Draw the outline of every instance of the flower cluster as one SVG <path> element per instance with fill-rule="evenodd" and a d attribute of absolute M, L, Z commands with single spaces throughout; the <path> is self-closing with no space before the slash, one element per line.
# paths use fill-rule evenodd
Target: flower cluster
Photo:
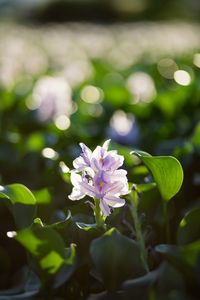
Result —
<path fill-rule="evenodd" d="M 97 146 L 93 153 L 85 144 L 81 143 L 80 144 L 82 151 L 81 155 L 73 161 L 73 165 L 75 169 L 71 173 L 71 181 L 74 187 L 70 196 L 68 197 L 72 200 L 77 200 L 82 199 L 85 195 L 89 196 L 93 198 L 99 199 L 100 203 L 100 208 L 104 216 L 108 216 L 110 213 L 110 207 L 114 208 L 123 206 L 125 204 L 125 200 L 120 198 L 121 195 L 125 195 L 129 193 L 128 188 L 127 175 L 127 171 L 118 168 L 122 166 L 124 160 L 123 156 L 117 154 L 117 151 L 108 151 L 108 148 L 110 140 L 108 140 L 101 146 Z"/>

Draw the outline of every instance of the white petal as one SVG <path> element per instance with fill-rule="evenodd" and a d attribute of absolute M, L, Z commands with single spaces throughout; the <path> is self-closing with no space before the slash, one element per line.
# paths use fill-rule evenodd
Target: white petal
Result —
<path fill-rule="evenodd" d="M 80 156 L 78 157 L 73 161 L 73 165 L 75 169 L 79 169 L 80 171 L 86 167 L 86 165 L 84 159 Z"/>
<path fill-rule="evenodd" d="M 114 182 L 108 185 L 108 186 L 105 190 L 106 193 L 109 193 L 114 195 L 119 194 L 121 194 L 122 189 L 123 191 L 124 185 L 122 182 L 118 181 L 117 181 L 115 182 Z"/>
<path fill-rule="evenodd" d="M 93 152 L 92 154 L 92 158 L 96 158 L 98 161 L 100 159 L 100 155 L 101 147 L 99 146 L 97 146 Z"/>
<path fill-rule="evenodd" d="M 130 190 L 128 188 L 128 183 L 126 184 L 124 184 L 124 186 L 120 193 L 120 195 L 126 195 L 130 193 Z"/>
<path fill-rule="evenodd" d="M 127 171 L 126 171 L 122 169 L 118 169 L 120 170 L 116 170 L 112 172 L 106 172 L 105 177 L 106 180 L 112 182 L 119 181 L 123 183 L 124 184 L 128 183 L 127 182 Z"/>
<path fill-rule="evenodd" d="M 73 200 L 78 200 L 82 199 L 85 195 L 80 189 L 74 188 L 73 188 L 72 192 L 68 197 L 69 199 L 75 201 Z"/>
<path fill-rule="evenodd" d="M 107 217 L 110 213 L 110 209 L 106 202 L 104 200 L 100 200 L 100 208 L 103 213 L 103 215 Z"/>
<path fill-rule="evenodd" d="M 80 188 L 80 184 L 82 180 L 82 179 L 81 175 L 78 174 L 72 171 L 71 176 L 71 181 L 73 186 L 77 188 Z"/>
<path fill-rule="evenodd" d="M 118 169 L 120 170 L 115 170 L 113 173 L 113 175 L 117 176 L 118 178 L 121 177 L 119 178 L 123 177 L 126 178 L 127 174 L 127 171 L 123 169 Z"/>
<path fill-rule="evenodd" d="M 107 152 L 109 153 L 109 154 L 113 156 L 113 155 L 117 155 L 117 150 L 111 150 Z"/>
<path fill-rule="evenodd" d="M 113 155 L 112 155 L 114 159 L 113 162 L 112 166 L 111 164 L 111 169 L 114 170 L 115 170 L 122 166 L 124 162 L 124 157 L 120 155 L 115 155 L 117 154 Z"/>
<path fill-rule="evenodd" d="M 109 139 L 105 141 L 102 147 L 106 150 L 108 150 L 109 145 L 111 140 Z"/>
<path fill-rule="evenodd" d="M 85 170 L 89 176 L 93 178 L 95 176 L 95 172 L 94 171 L 91 167 L 87 167 L 86 169 L 85 167 Z"/>
<path fill-rule="evenodd" d="M 92 155 L 91 162 L 91 166 L 93 170 L 98 171 L 100 168 L 101 170 L 101 165 L 99 163 L 101 156 L 100 151 L 101 153 L 101 147 L 99 146 L 97 146 L 93 152 Z"/>
<path fill-rule="evenodd" d="M 103 198 L 106 203 L 110 206 L 115 208 L 123 206 L 125 204 L 125 200 L 118 197 L 116 197 L 112 195 L 108 195 L 110 194 L 107 195 Z"/>
<path fill-rule="evenodd" d="M 84 154 L 85 153 L 89 158 L 92 154 L 92 151 L 83 143 L 81 143 L 79 144 Z"/>
<path fill-rule="evenodd" d="M 91 162 L 92 152 L 85 144 L 81 143 L 80 142 L 80 146 L 82 150 L 82 155 L 80 156 L 82 156 L 84 161 L 87 166 L 90 166 Z"/>
<path fill-rule="evenodd" d="M 86 182 L 81 182 L 80 187 L 81 185 L 81 190 L 86 194 L 89 196 L 94 197 L 95 197 L 96 193 L 95 195 L 95 188 Z"/>

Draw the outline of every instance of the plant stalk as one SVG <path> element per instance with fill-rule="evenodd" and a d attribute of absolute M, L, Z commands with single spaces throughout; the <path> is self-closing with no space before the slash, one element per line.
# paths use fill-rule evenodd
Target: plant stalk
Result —
<path fill-rule="evenodd" d="M 136 191 L 132 191 L 133 197 L 130 197 L 130 205 L 131 203 L 130 209 L 134 224 L 136 236 L 136 239 L 138 243 L 140 248 L 140 252 L 141 258 L 144 268 L 148 274 L 149 270 L 147 259 L 147 253 L 145 248 L 145 244 L 144 237 L 142 231 L 140 222 L 138 216 L 137 203 L 138 199 L 138 195 Z"/>
<path fill-rule="evenodd" d="M 165 201 L 163 201 L 163 211 L 165 226 L 166 241 L 169 245 L 170 241 L 170 235 L 169 222 L 168 215 L 167 202 Z"/>
<path fill-rule="evenodd" d="M 94 210 L 96 223 L 99 228 L 104 228 L 104 221 L 103 217 L 101 213 L 100 204 L 100 200 L 95 198 L 94 200 L 95 204 L 95 208 Z"/>

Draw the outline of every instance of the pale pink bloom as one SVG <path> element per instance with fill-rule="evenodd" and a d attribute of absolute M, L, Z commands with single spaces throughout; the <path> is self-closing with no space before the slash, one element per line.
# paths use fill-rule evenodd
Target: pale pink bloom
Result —
<path fill-rule="evenodd" d="M 118 155 L 116 151 L 108 151 L 108 147 L 110 140 L 109 140 L 104 143 L 102 147 L 98 146 L 96 148 L 93 152 L 84 144 L 80 144 L 82 151 L 81 155 L 74 160 L 73 164 L 75 168 L 71 173 L 71 180 L 74 187 L 70 196 L 68 197 L 72 200 L 77 200 L 81 199 L 86 195 L 90 197 L 100 199 L 100 207 L 102 212 L 104 216 L 108 216 L 110 213 L 110 207 L 114 208 L 123 206 L 125 204 L 125 200 L 120 198 L 120 196 L 128 194 L 129 192 L 128 188 L 127 173 L 124 169 L 117 169 L 122 166 L 124 160 L 123 156 Z M 79 173 L 80 171 L 81 175 Z"/>

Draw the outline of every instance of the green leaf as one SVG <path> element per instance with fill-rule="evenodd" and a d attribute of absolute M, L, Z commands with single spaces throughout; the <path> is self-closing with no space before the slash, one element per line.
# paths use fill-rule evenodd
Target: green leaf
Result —
<path fill-rule="evenodd" d="M 133 278 L 144 274 L 144 269 L 140 257 L 140 253 L 139 248 L 136 242 L 119 233 L 114 227 L 108 231 L 101 237 L 94 240 L 91 244 L 90 249 L 90 253 L 95 266 L 102 278 L 106 287 L 110 290 L 115 290 L 125 280 L 132 277 Z"/>
<path fill-rule="evenodd" d="M 66 260 L 66 256 L 65 245 L 61 237 L 56 231 L 51 228 L 43 227 L 35 226 L 37 227 L 25 229 L 18 232 L 15 239 L 23 245 L 37 260 L 42 270 L 49 274 L 54 274 L 65 264 Z"/>
<path fill-rule="evenodd" d="M 123 283 L 123 290 L 125 290 L 125 299 L 131 299 L 129 298 L 136 299 L 148 299 L 148 294 L 150 289 L 156 281 L 159 273 L 159 269 L 156 270 L 148 273 L 143 276 L 133 279 L 128 280 Z"/>
<path fill-rule="evenodd" d="M 33 193 L 36 199 L 38 205 L 39 204 L 47 204 L 51 203 L 51 196 L 47 188 L 43 188 L 43 189 L 35 191 Z"/>
<path fill-rule="evenodd" d="M 70 172 L 69 172 L 70 170 L 67 166 L 63 161 L 60 161 L 59 165 L 59 169 L 62 179 L 69 184 L 70 182 L 71 184 L 70 176 Z"/>
<path fill-rule="evenodd" d="M 25 186 L 21 184 L 17 184 L 11 184 L 4 187 L 1 187 L 1 190 L 0 197 L 4 197 L 10 199 L 12 203 L 12 204 L 19 203 L 29 205 L 34 205 L 36 204 L 36 200 L 34 196 L 30 190 Z"/>
<path fill-rule="evenodd" d="M 39 278 L 37 277 L 35 273 L 34 273 L 25 266 L 21 269 L 15 274 L 14 275 L 12 279 L 13 284 L 12 287 L 6 290 L 1 290 L 0 293 L 0 300 L 21 299 L 32 299 L 33 296 L 39 293 L 39 292 L 41 285 Z"/>
<path fill-rule="evenodd" d="M 87 224 L 82 222 L 76 222 L 76 224 L 78 227 L 78 228 L 83 230 L 86 231 L 94 230 L 98 229 L 97 224 L 95 223 L 91 224 Z"/>
<path fill-rule="evenodd" d="M 67 230 L 70 226 L 72 222 L 71 212 L 68 210 L 67 214 L 64 220 L 62 221 L 57 222 L 49 225 L 46 225 L 46 227 L 49 227 L 53 229 L 59 233 L 59 234 L 63 233 L 65 235 L 68 233 Z"/>
<path fill-rule="evenodd" d="M 188 212 L 181 221 L 179 225 L 177 236 L 178 245 L 179 244 L 187 244 L 193 242 L 198 239 L 200 239 L 200 207 L 196 208 L 195 208 Z"/>
<path fill-rule="evenodd" d="M 64 284 L 71 276 L 74 272 L 76 268 L 77 265 L 76 252 L 75 244 L 71 244 L 70 246 L 71 247 L 67 249 L 66 254 L 66 262 L 63 266 L 58 272 L 54 278 L 53 287 L 56 288 L 57 288 Z"/>
<path fill-rule="evenodd" d="M 137 299 L 144 300 L 149 299 L 149 295 L 152 289 L 155 290 L 156 294 L 160 295 L 159 299 L 163 299 L 163 295 L 167 295 L 169 293 L 173 290 L 180 289 L 184 289 L 185 284 L 183 280 L 182 275 L 179 271 L 167 262 L 162 262 L 157 269 L 144 275 L 144 276 L 134 279 L 127 280 L 123 284 L 123 288 L 125 291 L 125 295 L 124 299 Z"/>
<path fill-rule="evenodd" d="M 155 248 L 156 251 L 163 255 L 164 259 L 165 258 L 172 264 L 182 272 L 188 279 L 189 280 L 194 281 L 196 276 L 198 275 L 197 265 L 199 261 L 200 253 L 200 240 L 197 241 L 186 245 L 181 246 L 169 245 L 165 244 L 157 245 Z"/>
<path fill-rule="evenodd" d="M 133 170 L 133 172 L 134 176 L 141 175 L 145 176 L 146 175 L 148 174 L 148 169 L 145 167 L 147 166 L 141 165 L 137 166 L 135 166 Z"/>
<path fill-rule="evenodd" d="M 151 183 L 142 184 L 138 184 L 137 183 L 136 188 L 139 193 L 142 193 L 150 191 L 155 188 L 156 184 L 153 182 L 149 182 Z"/>
<path fill-rule="evenodd" d="M 16 224 L 19 229 L 24 228 L 30 226 L 32 223 L 36 214 L 36 200 L 34 196 L 30 190 L 25 186 L 21 184 L 12 184 L 4 187 L 0 186 L 0 196 L 12 214 L 14 218 Z"/>
<path fill-rule="evenodd" d="M 149 154 L 145 152 L 141 151 L 134 151 L 130 154 L 134 154 L 138 156 L 150 171 L 156 183 L 162 197 L 165 201 L 167 201 L 171 199 L 180 189 L 183 181 L 183 172 L 182 167 L 178 160 L 175 158 L 171 156 L 152 156 Z"/>

